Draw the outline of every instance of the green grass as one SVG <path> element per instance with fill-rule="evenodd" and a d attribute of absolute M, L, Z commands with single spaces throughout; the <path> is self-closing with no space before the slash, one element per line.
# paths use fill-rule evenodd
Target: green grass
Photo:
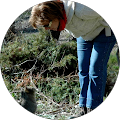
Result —
<path fill-rule="evenodd" d="M 107 69 L 108 73 L 107 71 L 108 75 L 108 80 L 112 81 L 116 81 L 118 75 L 119 69 L 119 68 L 116 55 L 116 49 L 113 49 L 110 55 L 110 57 L 108 63 Z"/>

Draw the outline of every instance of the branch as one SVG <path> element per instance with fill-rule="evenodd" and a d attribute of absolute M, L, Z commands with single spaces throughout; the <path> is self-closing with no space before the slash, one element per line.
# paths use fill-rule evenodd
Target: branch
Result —
<path fill-rule="evenodd" d="M 35 89 L 37 90 L 37 94 L 41 95 L 42 96 L 48 100 L 49 101 L 50 101 L 55 105 L 59 106 L 60 108 L 61 105 L 53 101 L 52 98 L 50 98 L 45 95 L 41 92 L 40 93 L 39 89 Z"/>
<path fill-rule="evenodd" d="M 13 66 L 16 66 L 14 67 L 20 66 L 25 63 L 27 62 L 34 61 L 35 61 L 35 59 L 33 60 L 27 60 L 19 64 Z"/>
<path fill-rule="evenodd" d="M 29 73 L 29 72 L 34 70 L 35 68 L 36 62 L 37 64 L 37 58 L 32 68 L 25 72 L 24 72 L 12 73 L 16 75 L 19 74 Z M 26 62 L 25 60 L 24 64 Z M 23 64 L 22 62 L 21 64 Z"/>

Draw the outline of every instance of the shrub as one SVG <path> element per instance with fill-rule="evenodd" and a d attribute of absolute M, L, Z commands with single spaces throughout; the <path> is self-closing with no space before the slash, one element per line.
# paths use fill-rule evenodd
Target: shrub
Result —
<path fill-rule="evenodd" d="M 72 104 L 73 102 L 76 103 L 78 101 L 80 90 L 79 86 L 79 82 L 78 78 L 75 80 L 71 79 L 69 82 L 67 79 L 58 77 L 56 78 L 52 78 L 47 81 L 43 81 L 39 82 L 39 87 L 40 91 L 46 95 L 47 96 L 51 96 L 49 97 L 53 98 L 54 101 L 58 103 L 63 102 L 63 101 L 68 104 L 69 103 L 71 102 Z"/>
<path fill-rule="evenodd" d="M 45 74 L 49 73 L 52 74 L 54 73 L 50 71 L 54 71 L 54 70 L 59 73 L 62 70 L 65 74 L 65 69 L 67 69 L 67 74 L 69 74 L 71 72 L 75 71 L 77 65 L 76 46 L 76 42 L 72 41 L 61 44 L 58 45 L 55 40 L 52 39 L 50 43 L 45 40 L 46 36 L 48 33 L 44 31 L 41 32 L 32 34 L 24 34 L 21 36 L 15 38 L 17 39 L 13 41 L 9 41 L 7 44 L 3 44 L 2 46 L 0 59 L 1 61 L 1 66 L 3 74 L 6 71 L 6 67 L 11 73 L 16 72 L 18 72 L 26 69 L 27 70 L 31 68 L 35 63 L 35 61 L 37 61 L 36 66 L 36 73 L 38 70 L 39 72 L 41 68 L 45 70 L 46 69 L 47 69 L 47 73 Z M 68 68 L 71 68 L 69 72 L 68 69 Z M 25 64 L 20 64 L 23 63 Z M 26 61 L 28 62 L 25 62 Z"/>

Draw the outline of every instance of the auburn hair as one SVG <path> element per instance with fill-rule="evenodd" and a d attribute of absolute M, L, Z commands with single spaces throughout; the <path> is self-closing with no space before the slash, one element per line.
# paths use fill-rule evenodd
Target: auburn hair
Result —
<path fill-rule="evenodd" d="M 44 25 L 48 24 L 48 23 L 56 18 L 59 19 L 64 19 L 63 16 L 63 8 L 61 4 L 62 4 L 62 3 L 55 1 L 47 1 L 36 5 L 32 8 L 31 15 L 29 21 L 34 28 L 38 28 L 36 27 L 40 25 Z"/>

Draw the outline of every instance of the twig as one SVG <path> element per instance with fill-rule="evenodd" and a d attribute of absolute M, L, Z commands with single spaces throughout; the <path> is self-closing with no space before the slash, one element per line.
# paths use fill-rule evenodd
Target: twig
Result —
<path fill-rule="evenodd" d="M 47 99 L 47 100 L 51 102 L 55 105 L 59 106 L 60 108 L 61 105 L 55 102 L 50 98 L 45 95 L 41 92 L 40 93 L 39 89 L 35 89 L 37 90 L 37 94 L 41 95 L 42 96 Z"/>
<path fill-rule="evenodd" d="M 15 67 L 19 66 L 27 62 L 34 61 L 35 61 L 35 62 L 32 68 L 27 71 L 28 72 L 24 72 L 12 73 L 16 75 L 19 74 L 29 73 L 31 71 L 35 69 L 35 66 L 37 62 L 38 61 L 36 60 L 42 56 L 43 51 L 39 54 L 38 55 L 36 58 L 37 59 L 32 60 L 27 60 L 19 64 L 13 66 Z"/>
<path fill-rule="evenodd" d="M 15 83 L 17 82 L 12 79 L 10 80 L 14 83 Z"/>
<path fill-rule="evenodd" d="M 61 62 L 65 54 L 65 49 L 64 51 L 60 61 Z"/>
<path fill-rule="evenodd" d="M 47 112 L 46 114 L 58 114 L 59 111 L 59 113 L 65 111 L 66 107 L 68 109 L 75 107 L 75 105 L 79 105 L 78 104 L 72 105 L 67 104 L 63 106 L 62 106 L 56 110 Z M 65 114 L 66 114 L 66 112 L 64 113 Z M 69 114 L 71 113 L 67 113 L 68 114 Z"/>
<path fill-rule="evenodd" d="M 36 89 L 37 93 L 38 94 L 42 96 L 53 103 L 54 104 L 58 106 L 60 106 L 60 105 L 56 103 L 51 99 L 45 95 L 41 92 L 39 90 L 35 85 L 33 81 L 32 80 L 32 70 L 30 73 L 30 80 L 34 88 Z"/>
<path fill-rule="evenodd" d="M 27 60 L 19 64 L 13 66 L 16 66 L 14 67 L 20 66 L 25 63 L 27 62 L 34 61 L 35 61 L 35 59 L 33 60 Z"/>
<path fill-rule="evenodd" d="M 37 88 L 32 80 L 32 71 L 30 71 L 30 81 L 35 89 L 37 89 Z"/>
<path fill-rule="evenodd" d="M 10 92 L 10 94 L 15 93 L 20 93 L 22 91 L 20 90 L 12 90 L 14 91 Z"/>
<path fill-rule="evenodd" d="M 22 74 L 29 73 L 29 72 L 34 70 L 35 68 L 36 62 L 37 64 L 37 58 L 32 68 L 25 72 L 24 72 L 12 73 L 16 75 L 18 74 Z"/>
<path fill-rule="evenodd" d="M 74 81 L 79 81 L 79 75 L 78 77 L 78 75 L 71 75 L 73 72 L 68 75 L 63 77 L 68 79 L 68 83 L 71 79 L 72 78 L 77 77 L 78 79 L 78 80 L 71 80 Z"/>

